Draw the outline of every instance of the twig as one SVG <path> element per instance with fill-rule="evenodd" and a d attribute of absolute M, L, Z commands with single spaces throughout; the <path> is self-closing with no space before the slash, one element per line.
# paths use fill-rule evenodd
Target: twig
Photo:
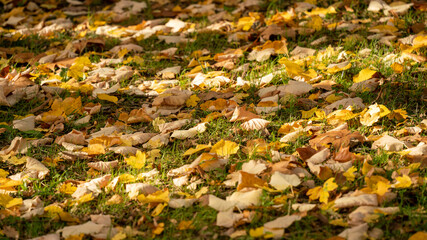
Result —
<path fill-rule="evenodd" d="M 34 113 L 38 111 L 44 107 L 45 105 L 49 103 L 52 98 L 52 97 L 49 93 L 45 96 L 47 96 L 47 99 L 39 106 L 31 110 L 30 113 Z"/>

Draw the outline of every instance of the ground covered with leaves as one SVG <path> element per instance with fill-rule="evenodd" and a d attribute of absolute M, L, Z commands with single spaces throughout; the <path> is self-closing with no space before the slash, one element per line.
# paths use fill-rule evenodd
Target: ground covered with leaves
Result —
<path fill-rule="evenodd" d="M 427 149 L 426 4 L 421 2 L 371 0 L 319 1 L 208 0 L 204 2 L 188 1 L 121 1 L 73 0 L 28 1 L 0 0 L 0 238 L 11 239 L 191 239 L 245 239 L 268 238 L 305 239 L 427 239 Z"/>

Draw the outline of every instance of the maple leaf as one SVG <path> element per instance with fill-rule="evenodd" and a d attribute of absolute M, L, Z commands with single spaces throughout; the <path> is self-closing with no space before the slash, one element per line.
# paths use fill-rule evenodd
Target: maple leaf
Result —
<path fill-rule="evenodd" d="M 402 175 L 404 176 L 399 177 L 401 176 L 396 177 L 396 183 L 392 185 L 395 188 L 408 188 L 412 185 L 412 181 L 411 178 L 407 175 Z"/>
<path fill-rule="evenodd" d="M 147 157 L 145 152 L 142 152 L 138 150 L 135 156 L 131 156 L 127 158 L 125 158 L 125 161 L 126 163 L 134 168 L 139 169 L 143 168 L 145 166 Z"/>
<path fill-rule="evenodd" d="M 381 176 L 376 175 L 369 177 L 365 177 L 365 181 L 367 185 L 367 187 L 361 190 L 367 193 L 375 193 L 379 196 L 384 196 L 384 194 L 388 192 L 388 190 L 391 186 L 389 180 L 388 180 Z"/>
<path fill-rule="evenodd" d="M 319 199 L 319 201 L 324 203 L 328 203 L 329 196 L 330 194 L 328 193 L 336 189 L 339 186 L 334 182 L 335 180 L 335 178 L 331 177 L 333 178 L 329 178 L 323 185 L 323 187 L 318 186 L 307 191 L 307 194 L 311 200 Z"/>

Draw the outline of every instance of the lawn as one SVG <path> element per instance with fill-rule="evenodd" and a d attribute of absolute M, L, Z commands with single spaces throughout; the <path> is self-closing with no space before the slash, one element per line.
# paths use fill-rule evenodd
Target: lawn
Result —
<path fill-rule="evenodd" d="M 114 239 L 353 239 L 427 239 L 427 65 L 426 3 L 413 1 L 352 0 L 340 1 L 325 0 L 287 1 L 278 0 L 192 1 L 73 0 L 61 1 L 1 0 L 0 6 L 0 239 Z"/>

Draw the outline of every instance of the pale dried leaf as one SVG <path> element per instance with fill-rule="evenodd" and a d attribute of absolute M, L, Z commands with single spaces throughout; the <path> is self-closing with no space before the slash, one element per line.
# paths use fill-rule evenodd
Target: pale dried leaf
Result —
<path fill-rule="evenodd" d="M 35 126 L 35 116 L 28 116 L 28 117 L 18 120 L 14 120 L 13 123 L 13 128 L 17 129 L 21 131 L 27 131 L 34 130 Z"/>
<path fill-rule="evenodd" d="M 217 216 L 216 225 L 218 226 L 225 227 L 229 228 L 233 226 L 233 224 L 243 218 L 245 216 L 241 213 L 235 213 L 231 210 L 228 211 L 218 212 Z"/>
<path fill-rule="evenodd" d="M 348 240 L 362 240 L 366 239 L 369 227 L 367 223 L 366 223 L 359 225 L 345 230 L 339 234 L 339 236 Z"/>
<path fill-rule="evenodd" d="M 272 176 L 269 184 L 278 190 L 284 190 L 288 188 L 288 187 L 297 186 L 301 183 L 301 182 L 300 178 L 297 175 L 293 174 L 284 174 L 278 171 L 275 171 Z"/>
<path fill-rule="evenodd" d="M 233 209 L 236 205 L 236 202 L 232 201 L 229 201 L 221 199 L 213 195 L 209 195 L 209 202 L 208 206 L 220 212 L 228 211 Z"/>
<path fill-rule="evenodd" d="M 197 201 L 197 199 L 177 199 L 171 198 L 168 203 L 169 207 L 176 209 L 177 208 L 184 208 L 189 207 L 194 204 L 193 203 Z"/>
<path fill-rule="evenodd" d="M 106 172 L 110 171 L 118 166 L 118 160 L 114 160 L 116 161 L 112 161 L 106 162 L 102 161 L 92 162 L 88 163 L 88 166 L 94 169 L 102 172 Z"/>
<path fill-rule="evenodd" d="M 378 141 L 373 142 L 372 147 L 372 149 L 382 149 L 388 151 L 398 151 L 402 150 L 405 145 L 404 143 L 393 137 L 386 135 L 377 140 Z"/>
<path fill-rule="evenodd" d="M 100 193 L 101 193 L 101 188 L 106 187 L 111 177 L 111 173 L 98 178 L 96 178 L 88 182 L 79 185 L 76 190 L 72 195 L 72 197 L 77 199 L 81 197 L 86 194 L 91 193 L 96 196 Z"/>
<path fill-rule="evenodd" d="M 254 174 L 258 174 L 262 173 L 265 169 L 267 169 L 265 162 L 264 164 L 261 160 L 255 161 L 256 160 L 251 160 L 248 162 L 243 164 L 242 167 L 242 171 L 244 171 L 248 173 Z"/>
<path fill-rule="evenodd" d="M 265 120 L 260 118 L 254 118 L 241 124 L 241 127 L 245 130 L 249 131 L 254 130 L 260 130 L 265 129 L 270 122 L 270 121 Z"/>
<path fill-rule="evenodd" d="M 271 229 L 284 229 L 288 227 L 294 223 L 296 221 L 297 221 L 301 220 L 301 216 L 295 215 L 287 215 L 289 216 L 285 216 L 277 218 L 275 220 L 268 222 L 264 224 L 264 228 Z"/>
<path fill-rule="evenodd" d="M 296 211 L 303 212 L 307 212 L 315 208 L 316 206 L 316 204 L 301 203 L 302 204 L 296 203 L 294 204 L 292 204 L 292 209 Z"/>
<path fill-rule="evenodd" d="M 335 203 L 334 207 L 339 208 L 345 208 L 359 206 L 378 206 L 378 199 L 376 194 L 361 194 L 363 195 L 353 196 L 343 197 L 336 199 L 334 203 Z"/>
<path fill-rule="evenodd" d="M 328 148 L 326 148 L 318 152 L 312 156 L 308 159 L 307 158 L 306 162 L 309 162 L 313 164 L 319 164 L 325 161 L 330 155 L 330 149 Z"/>
<path fill-rule="evenodd" d="M 236 191 L 230 196 L 226 198 L 227 201 L 236 202 L 237 202 L 236 206 L 240 209 L 244 209 L 250 206 L 259 205 L 260 203 L 262 193 L 262 189 L 251 190 L 253 191 L 242 192 Z"/>

